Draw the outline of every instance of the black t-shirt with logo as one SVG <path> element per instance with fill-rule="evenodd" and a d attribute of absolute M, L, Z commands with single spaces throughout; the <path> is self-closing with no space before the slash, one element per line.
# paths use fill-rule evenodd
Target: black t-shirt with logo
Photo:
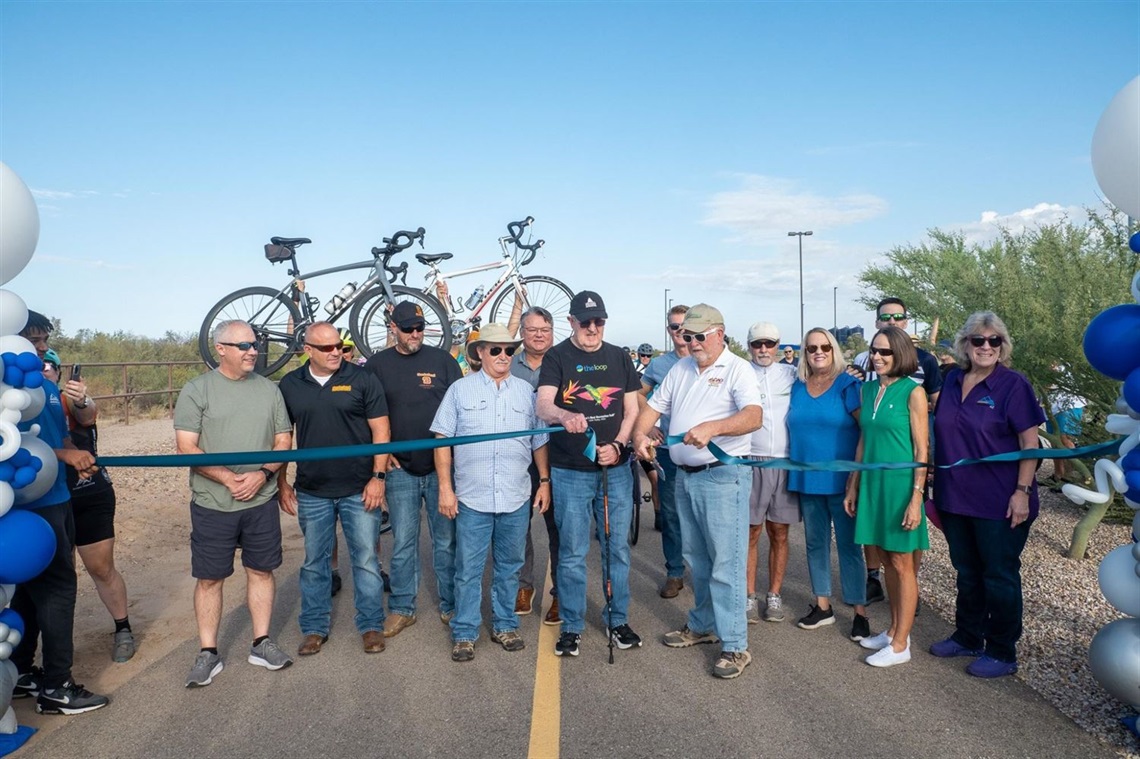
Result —
<path fill-rule="evenodd" d="M 380 378 L 387 399 L 392 441 L 431 439 L 430 425 L 449 386 L 463 376 L 456 360 L 447 352 L 431 346 L 422 346 L 416 353 L 408 355 L 401 353 L 393 346 L 370 357 L 364 367 Z M 398 463 L 409 473 L 416 476 L 428 475 L 434 471 L 434 452 L 429 450 L 395 454 Z"/>
<path fill-rule="evenodd" d="M 539 386 L 554 386 L 556 407 L 584 414 L 588 424 L 595 432 L 598 445 L 614 441 L 623 422 L 625 393 L 637 393 L 641 386 L 640 379 L 626 352 L 619 347 L 603 342 L 599 351 L 584 352 L 567 339 L 547 351 L 542 363 Z M 598 466 L 583 455 L 587 439 L 586 435 L 561 432 L 550 435 L 550 464 L 555 467 L 594 471 Z"/>

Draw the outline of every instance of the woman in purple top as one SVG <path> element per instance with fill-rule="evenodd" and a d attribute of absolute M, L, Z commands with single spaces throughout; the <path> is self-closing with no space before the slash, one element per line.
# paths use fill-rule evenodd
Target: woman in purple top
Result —
<path fill-rule="evenodd" d="M 940 657 L 968 656 L 977 657 L 965 670 L 976 677 L 994 678 L 1017 672 L 1016 643 L 1022 633 L 1022 600 L 1020 560 L 1030 525 L 1039 508 L 1034 459 L 936 469 L 933 493 L 957 577 L 956 631 L 947 639 L 931 645 L 931 653 Z M 972 313 L 954 341 L 960 369 L 949 372 L 936 408 L 934 427 L 936 464 L 943 466 L 964 459 L 1038 448 L 1037 428 L 1046 418 L 1028 381 L 1020 374 L 1007 368 L 1013 348 L 1005 324 L 993 312 Z"/>
<path fill-rule="evenodd" d="M 804 356 L 798 368 L 799 380 L 793 384 L 787 418 L 790 459 L 804 463 L 854 459 L 859 438 L 860 382 L 845 372 L 846 363 L 834 336 L 824 328 L 813 328 L 804 337 Z M 808 569 L 815 602 L 796 626 L 810 630 L 835 623 L 835 614 L 831 607 L 831 566 L 830 549 L 833 523 L 838 557 L 843 601 L 853 607 L 855 612 L 850 638 L 859 641 L 871 635 L 866 614 L 866 567 L 863 552 L 854 540 L 854 519 L 844 511 L 843 497 L 848 475 L 844 472 L 813 472 L 792 470 L 788 475 L 788 490 L 799 495 L 804 522 Z"/>

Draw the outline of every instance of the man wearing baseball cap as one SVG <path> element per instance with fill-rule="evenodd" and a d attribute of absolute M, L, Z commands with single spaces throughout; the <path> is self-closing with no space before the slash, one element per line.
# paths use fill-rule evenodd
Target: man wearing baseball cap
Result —
<path fill-rule="evenodd" d="M 788 560 L 788 525 L 802 521 L 798 498 L 787 490 L 787 470 L 753 468 L 751 484 L 747 581 L 748 598 L 746 610 L 749 624 L 760 620 L 760 600 L 756 585 L 760 538 L 766 527 L 769 543 L 768 569 L 769 581 L 763 612 L 764 621 L 779 622 L 785 618 L 780 594 Z M 778 328 L 770 322 L 759 322 L 751 326 L 748 335 L 748 347 L 761 396 L 763 426 L 751 435 L 751 458 L 759 460 L 788 457 L 789 451 L 786 421 L 790 403 L 791 389 L 796 379 L 796 367 L 776 360 L 780 337 Z"/>
<path fill-rule="evenodd" d="M 628 537 L 632 516 L 632 471 L 628 465 L 630 435 L 638 413 L 639 376 L 623 349 L 603 341 L 608 316 L 601 296 L 591 290 L 577 293 L 570 303 L 571 336 L 548 351 L 542 365 L 537 394 L 537 414 L 545 421 L 565 427 L 565 432 L 551 434 L 549 444 L 555 518 L 560 540 L 557 580 L 562 632 L 554 652 L 560 656 L 577 656 L 585 622 L 586 600 L 586 559 L 590 543 L 590 523 L 596 524 L 604 557 L 608 549 L 608 561 L 603 561 L 603 572 L 608 574 L 612 599 L 607 617 L 603 620 L 617 648 L 626 649 L 641 645 L 641 639 L 628 624 L 630 551 Z M 604 492 L 607 488 L 611 534 L 618 537 L 606 545 L 604 531 Z M 587 443 L 587 427 L 595 431 L 596 459 L 591 461 L 582 455 Z"/>

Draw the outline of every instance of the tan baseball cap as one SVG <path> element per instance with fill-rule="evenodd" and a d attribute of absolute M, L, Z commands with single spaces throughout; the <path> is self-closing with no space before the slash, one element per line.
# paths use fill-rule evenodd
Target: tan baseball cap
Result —
<path fill-rule="evenodd" d="M 716 326 L 724 326 L 724 320 L 720 311 L 708 304 L 700 303 L 691 307 L 685 316 L 682 329 L 691 332 L 699 333 L 704 332 Z"/>
<path fill-rule="evenodd" d="M 751 343 L 758 340 L 770 340 L 779 343 L 780 339 L 779 329 L 773 323 L 764 321 L 753 324 L 749 329 L 747 342 Z"/>

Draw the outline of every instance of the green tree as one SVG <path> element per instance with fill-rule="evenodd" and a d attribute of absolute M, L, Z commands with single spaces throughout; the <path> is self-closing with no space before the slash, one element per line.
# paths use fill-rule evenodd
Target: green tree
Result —
<path fill-rule="evenodd" d="M 725 334 L 726 345 L 731 352 L 738 356 L 747 360 L 752 360 L 746 348 L 738 341 L 734 338 Z"/>

